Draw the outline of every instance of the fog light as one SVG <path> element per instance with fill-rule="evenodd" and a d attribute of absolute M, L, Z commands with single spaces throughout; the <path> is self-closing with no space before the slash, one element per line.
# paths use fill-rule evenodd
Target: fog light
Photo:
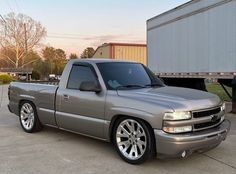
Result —
<path fill-rule="evenodd" d="M 226 107 L 225 103 L 223 103 L 221 107 L 221 111 L 225 111 Z"/>
<path fill-rule="evenodd" d="M 181 127 L 163 127 L 163 130 L 168 133 L 178 133 L 191 132 L 192 130 L 192 126 L 185 126 Z"/>
<path fill-rule="evenodd" d="M 186 151 L 183 151 L 181 155 L 183 159 L 186 155 Z"/>
<path fill-rule="evenodd" d="M 221 118 L 221 122 L 224 121 L 225 117 L 226 116 L 222 116 Z"/>

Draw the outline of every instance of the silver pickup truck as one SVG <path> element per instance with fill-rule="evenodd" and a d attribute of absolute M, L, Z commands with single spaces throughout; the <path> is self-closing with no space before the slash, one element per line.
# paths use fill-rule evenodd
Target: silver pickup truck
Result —
<path fill-rule="evenodd" d="M 130 163 L 135 164 L 141 163 L 154 154 L 158 157 L 185 157 L 196 151 L 201 152 L 215 147 L 221 143 L 225 139 L 230 128 L 230 122 L 225 119 L 225 104 L 220 100 L 218 96 L 205 92 L 191 89 L 171 87 L 165 85 L 146 67 L 141 64 L 132 62 L 97 59 L 86 59 L 82 60 L 73 60 L 69 61 L 65 68 L 58 86 L 53 85 L 37 84 L 14 82 L 9 85 L 9 110 L 19 116 L 20 123 L 24 131 L 31 133 L 41 130 L 43 125 L 49 126 L 100 139 L 106 141 L 112 142 L 121 158 Z"/>

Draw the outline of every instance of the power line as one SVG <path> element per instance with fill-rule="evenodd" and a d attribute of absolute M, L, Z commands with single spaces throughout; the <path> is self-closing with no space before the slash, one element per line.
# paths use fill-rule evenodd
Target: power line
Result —
<path fill-rule="evenodd" d="M 47 33 L 50 34 L 46 37 L 57 38 L 62 38 L 75 39 L 79 39 L 90 40 L 105 39 L 107 38 L 105 37 L 104 39 L 104 36 L 100 36 L 96 35 L 98 36 L 91 35 L 93 36 L 89 35 L 91 36 L 87 35 L 81 35 L 71 34 L 67 34 L 51 33 Z M 119 37 L 115 38 L 112 38 L 112 36 L 111 36 L 111 40 L 119 40 Z M 126 40 L 137 40 L 134 38 L 130 38 L 130 37 Z"/>
<path fill-rule="evenodd" d="M 133 38 L 129 38 L 129 37 L 125 39 L 126 38 L 112 38 L 112 34 L 111 37 L 111 39 L 103 38 L 103 36 L 93 35 L 92 36 L 90 35 L 75 34 L 63 33 L 47 33 L 50 34 L 46 37 L 49 38 L 60 39 L 64 39 L 79 40 L 92 41 L 96 41 L 107 42 L 107 40 L 114 42 L 137 42 L 137 39 Z M 143 40 L 142 42 L 144 42 Z"/>
<path fill-rule="evenodd" d="M 61 33 L 50 33 L 48 34 L 54 35 L 67 36 L 76 36 L 74 37 L 83 36 L 87 36 L 85 35 L 79 34 L 75 34 Z"/>
<path fill-rule="evenodd" d="M 50 36 L 46 36 L 50 38 L 64 39 L 70 39 L 81 40 L 85 38 L 80 37 L 74 37 L 60 36 L 56 36 L 48 35 Z"/>
<path fill-rule="evenodd" d="M 80 40 L 87 40 L 85 38 L 77 37 L 72 37 L 58 36 L 47 36 L 48 38 L 61 39 L 65 39 Z M 108 41 L 117 42 L 137 42 L 137 40 L 133 39 L 112 39 Z M 88 39 L 91 41 L 97 41 L 101 39 L 99 39 Z M 102 40 L 101 40 L 101 42 L 107 42 Z M 144 42 L 143 40 L 142 42 Z"/>
<path fill-rule="evenodd" d="M 50 35 L 48 35 L 49 37 L 62 38 L 67 38 L 72 39 L 70 38 L 75 39 L 81 39 L 92 40 L 94 38 L 100 38 L 96 35 L 90 35 L 76 34 L 59 33 L 47 33 Z"/>
<path fill-rule="evenodd" d="M 95 38 L 91 37 L 74 37 L 59 35 L 48 35 L 45 37 L 54 38 L 60 38 L 65 39 L 63 38 L 68 39 L 76 39 L 91 40 L 101 40 L 99 39 L 103 40 L 107 40 L 106 38 L 100 37 L 93 37 Z M 109 39 L 108 37 L 108 40 L 125 40 L 123 39 L 128 40 L 138 40 L 135 38 L 126 38 L 126 39 L 121 37 L 121 39 L 119 38 L 111 38 Z M 140 40 L 142 40 L 141 37 Z"/>

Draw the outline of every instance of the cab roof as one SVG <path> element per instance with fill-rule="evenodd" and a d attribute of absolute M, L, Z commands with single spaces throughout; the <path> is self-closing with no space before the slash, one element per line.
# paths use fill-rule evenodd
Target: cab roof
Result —
<path fill-rule="evenodd" d="M 94 64 L 99 63 L 114 62 L 124 62 L 131 63 L 135 63 L 135 62 L 124 60 L 120 60 L 108 58 L 100 59 L 102 58 L 88 58 L 84 59 L 74 59 L 69 61 L 72 61 L 74 63 L 84 62 L 91 63 L 96 63 Z"/>

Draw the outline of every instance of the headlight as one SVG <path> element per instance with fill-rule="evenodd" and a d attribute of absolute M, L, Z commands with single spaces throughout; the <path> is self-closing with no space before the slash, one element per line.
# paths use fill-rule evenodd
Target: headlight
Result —
<path fill-rule="evenodd" d="M 163 130 L 168 133 L 182 133 L 191 132 L 192 130 L 192 126 L 185 126 L 181 127 L 163 127 Z"/>
<path fill-rule="evenodd" d="M 172 113 L 165 113 L 164 118 L 162 119 L 167 120 L 186 120 L 191 118 L 191 113 L 189 112 L 174 112 Z"/>
<path fill-rule="evenodd" d="M 221 111 L 224 111 L 226 108 L 226 106 L 224 102 L 221 107 Z"/>

